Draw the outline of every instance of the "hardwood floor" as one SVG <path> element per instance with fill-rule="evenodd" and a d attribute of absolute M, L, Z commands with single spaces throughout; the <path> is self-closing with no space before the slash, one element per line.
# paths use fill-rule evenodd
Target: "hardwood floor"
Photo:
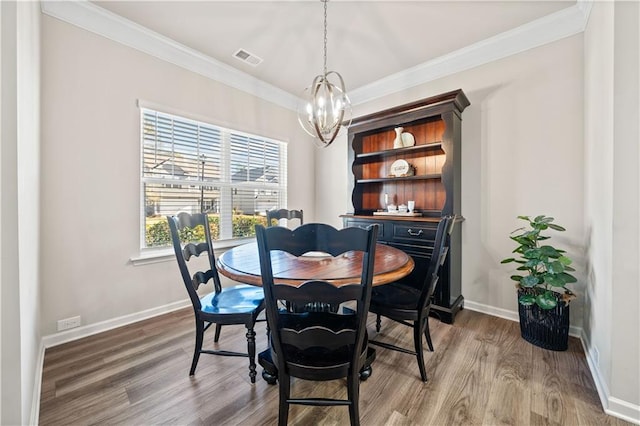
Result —
<path fill-rule="evenodd" d="M 547 351 L 529 344 L 520 337 L 518 323 L 463 309 L 452 326 L 430 318 L 435 352 L 425 354 L 429 382 L 421 383 L 416 361 L 413 356 L 378 348 L 372 376 L 361 384 L 360 397 L 361 423 L 367 425 L 622 425 L 630 424 L 603 413 L 579 340 L 571 338 L 567 352 Z M 278 388 L 267 385 L 259 375 L 256 385 L 250 384 L 247 358 L 202 355 L 195 376 L 188 376 L 194 342 L 193 312 L 189 308 L 49 349 L 45 353 L 40 412 L 40 425 L 143 424 L 277 425 Z M 313 407 L 291 406 L 288 423 L 302 425 L 348 425 L 348 413 L 346 407 Z M 314 392 L 326 397 L 346 396 L 346 388 L 341 381 L 321 382 L 293 381 L 292 394 Z M 409 328 L 384 320 L 379 338 L 412 347 L 412 334 Z M 246 350 L 244 327 L 240 326 L 224 326 L 219 346 L 233 350 Z M 257 325 L 257 344 L 259 351 L 266 346 L 265 322 Z M 371 314 L 369 328 L 371 336 L 376 335 Z M 213 346 L 211 333 L 207 342 Z"/>

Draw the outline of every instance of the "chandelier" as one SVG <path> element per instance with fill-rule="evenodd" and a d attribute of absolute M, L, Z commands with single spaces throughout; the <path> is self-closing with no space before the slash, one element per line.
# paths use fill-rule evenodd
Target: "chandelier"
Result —
<path fill-rule="evenodd" d="M 315 77 L 311 85 L 304 90 L 301 101 L 298 106 L 298 120 L 303 129 L 312 136 L 319 147 L 327 147 L 334 141 L 340 130 L 343 122 L 347 122 L 347 127 L 350 123 L 351 115 L 351 103 L 346 93 L 343 79 L 341 75 L 334 71 L 327 71 L 327 0 L 321 0 L 324 4 L 324 60 L 323 73 Z"/>

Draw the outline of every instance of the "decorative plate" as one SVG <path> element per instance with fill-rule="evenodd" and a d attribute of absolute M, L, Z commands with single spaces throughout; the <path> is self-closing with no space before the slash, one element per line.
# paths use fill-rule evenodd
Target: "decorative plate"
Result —
<path fill-rule="evenodd" d="M 401 134 L 401 136 L 403 147 L 411 147 L 415 145 L 415 140 L 414 136 L 410 133 L 409 132 L 405 132 Z"/>
<path fill-rule="evenodd" d="M 409 174 L 410 167 L 407 161 L 405 160 L 400 159 L 393 162 L 390 169 L 390 175 L 393 176 L 397 177 L 401 176 L 405 176 Z"/>
<path fill-rule="evenodd" d="M 316 258 L 323 258 L 330 257 L 332 256 L 328 253 L 320 251 L 310 251 L 303 254 L 301 255 L 305 257 Z"/>

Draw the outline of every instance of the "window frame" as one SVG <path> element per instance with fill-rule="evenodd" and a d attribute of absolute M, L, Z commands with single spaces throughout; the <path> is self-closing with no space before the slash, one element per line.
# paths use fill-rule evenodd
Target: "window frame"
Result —
<path fill-rule="evenodd" d="M 245 189 L 251 191 L 277 191 L 278 208 L 287 208 L 287 198 L 288 178 L 287 174 L 288 146 L 287 141 L 271 138 L 213 123 L 209 119 L 138 100 L 138 116 L 140 160 L 139 183 L 140 187 L 139 198 L 139 244 L 140 256 L 130 259 L 135 263 L 149 263 L 152 258 L 170 256 L 167 252 L 172 252 L 171 244 L 164 246 L 146 246 L 146 204 L 145 183 L 151 183 L 174 184 L 186 186 L 200 185 L 213 186 L 219 189 L 221 229 L 224 229 L 219 238 L 213 241 L 215 247 L 231 247 L 253 240 L 255 236 L 243 236 L 233 237 L 233 199 L 230 194 L 236 189 Z M 145 176 L 145 135 L 144 128 L 145 112 L 156 113 L 174 120 L 198 126 L 203 126 L 220 132 L 220 177 L 212 185 L 212 181 L 187 178 L 183 180 L 173 177 L 163 182 L 163 178 Z M 253 141 L 260 141 L 279 145 L 277 183 L 252 181 L 243 182 L 233 181 L 232 176 L 232 169 L 233 163 L 230 159 L 232 139 L 246 138 L 248 144 Z M 158 216 L 165 216 L 161 212 Z"/>

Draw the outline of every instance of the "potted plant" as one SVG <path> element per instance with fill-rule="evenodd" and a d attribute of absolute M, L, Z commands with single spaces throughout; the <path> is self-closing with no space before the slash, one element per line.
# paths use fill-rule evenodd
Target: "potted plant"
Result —
<path fill-rule="evenodd" d="M 554 218 L 541 215 L 532 219 L 528 216 L 517 216 L 522 220 L 528 222 L 528 226 L 517 229 L 511 233 L 510 238 L 518 244 L 513 251 L 519 257 L 511 257 L 501 260 L 503 264 L 515 262 L 519 265 L 517 269 L 522 274 L 512 275 L 511 279 L 517 282 L 520 323 L 522 337 L 529 342 L 546 349 L 557 350 L 566 350 L 568 343 L 569 317 L 569 303 L 576 295 L 565 286 L 578 280 L 568 272 L 576 271 L 571 267 L 572 260 L 565 255 L 565 251 L 554 247 L 547 243 L 540 243 L 552 237 L 541 234 L 545 230 L 565 231 L 564 227 L 553 223 Z"/>

